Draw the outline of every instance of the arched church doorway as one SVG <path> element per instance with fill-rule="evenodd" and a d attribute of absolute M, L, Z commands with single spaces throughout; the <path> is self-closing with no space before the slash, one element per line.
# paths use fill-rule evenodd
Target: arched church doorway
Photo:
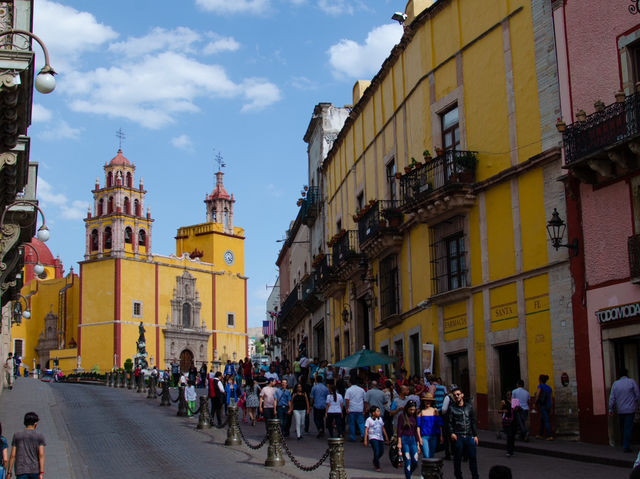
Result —
<path fill-rule="evenodd" d="M 194 358 L 193 354 L 190 350 L 186 349 L 180 353 L 180 371 L 183 372 L 187 372 L 191 366 L 192 363 Z"/>

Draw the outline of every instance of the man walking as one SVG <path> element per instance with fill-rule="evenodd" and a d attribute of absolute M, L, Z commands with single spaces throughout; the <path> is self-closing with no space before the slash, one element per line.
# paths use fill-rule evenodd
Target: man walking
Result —
<path fill-rule="evenodd" d="M 9 351 L 4 367 L 7 384 L 10 390 L 13 388 L 14 380 L 15 360 L 14 362 L 13 354 Z"/>
<path fill-rule="evenodd" d="M 281 383 L 281 388 L 276 391 L 277 416 L 280 421 L 281 430 L 284 437 L 289 437 L 289 420 L 293 410 L 291 393 L 288 389 L 288 381 L 284 378 Z"/>
<path fill-rule="evenodd" d="M 632 452 L 631 447 L 631 437 L 635 412 L 640 410 L 640 394 L 638 384 L 632 379 L 627 376 L 628 372 L 625 368 L 621 368 L 620 372 L 619 379 L 614 382 L 611 389 L 609 401 L 609 413 L 612 417 L 615 411 L 618 415 L 623 435 L 623 446 L 624 452 Z"/>
<path fill-rule="evenodd" d="M 180 376 L 180 367 L 176 359 L 174 358 L 170 365 L 171 367 L 171 371 L 173 382 L 173 387 L 177 387 L 179 382 Z"/>
<path fill-rule="evenodd" d="M 479 479 L 477 463 L 477 453 L 476 448 L 478 441 L 475 412 L 470 404 L 464 401 L 464 394 L 457 386 L 452 392 L 454 399 L 454 403 L 449 406 L 449 422 L 450 436 L 454 453 L 454 474 L 456 479 L 462 479 L 461 463 L 463 455 L 468 457 L 469 467 L 471 473 L 472 479 Z"/>
<path fill-rule="evenodd" d="M 44 475 L 44 471 L 45 455 L 44 448 L 46 444 L 44 436 L 36 431 L 39 419 L 35 412 L 28 412 L 24 417 L 24 421 L 25 429 L 14 434 L 12 442 L 12 448 L 7 471 L 7 477 L 11 476 L 13 467 L 15 464 L 15 474 L 18 479 L 42 479 Z"/>
<path fill-rule="evenodd" d="M 211 418 L 216 417 L 218 422 L 218 426 L 222 427 L 222 412 L 221 414 L 222 407 L 226 402 L 226 394 L 220 378 L 221 378 L 221 374 L 218 370 L 214 375 L 215 376 L 209 378 L 208 385 L 208 393 L 211 403 Z"/>
<path fill-rule="evenodd" d="M 527 422 L 529 411 L 530 394 L 524 387 L 524 382 L 521 378 L 516 384 L 517 388 L 512 391 L 512 401 L 516 398 L 519 402 L 519 407 L 514 409 L 517 430 L 522 441 L 528 441 L 529 434 L 527 428 Z"/>
<path fill-rule="evenodd" d="M 311 399 L 311 404 L 313 411 L 313 419 L 318 432 L 316 437 L 319 438 L 324 436 L 324 421 L 326 406 L 326 402 L 329 391 L 327 387 L 323 383 L 323 379 L 320 375 L 316 377 L 316 384 L 312 387 L 310 395 Z"/>
<path fill-rule="evenodd" d="M 276 379 L 271 378 L 266 386 L 260 391 L 259 402 L 259 411 L 264 418 L 267 431 L 268 431 L 268 419 L 274 419 L 275 415 L 276 397 L 277 390 L 275 387 Z"/>
<path fill-rule="evenodd" d="M 378 407 L 381 412 L 384 411 L 385 401 L 385 395 L 383 391 L 379 388 L 377 381 L 373 380 L 375 381 L 371 381 L 369 390 L 365 394 L 365 406 L 364 410 L 369 411 L 372 406 Z"/>
<path fill-rule="evenodd" d="M 365 392 L 363 388 L 359 386 L 360 382 L 359 378 L 355 377 L 352 385 L 346 390 L 345 399 L 345 407 L 348 415 L 349 423 L 350 442 L 355 442 L 355 436 L 356 424 L 362 440 L 364 439 L 364 412 Z"/>

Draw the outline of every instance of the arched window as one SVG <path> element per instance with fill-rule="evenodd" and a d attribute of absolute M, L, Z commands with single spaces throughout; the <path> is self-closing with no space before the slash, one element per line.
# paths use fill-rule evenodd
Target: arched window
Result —
<path fill-rule="evenodd" d="M 132 244 L 132 230 L 130 227 L 126 227 L 124 233 L 124 240 L 126 244 Z"/>
<path fill-rule="evenodd" d="M 107 187 L 109 187 L 113 186 L 113 176 L 112 172 L 109 172 L 107 176 Z"/>
<path fill-rule="evenodd" d="M 132 187 L 133 183 L 133 178 L 130 172 L 127 172 L 126 177 L 126 186 L 128 187 Z"/>
<path fill-rule="evenodd" d="M 139 246 L 143 246 L 145 247 L 147 246 L 146 239 L 146 234 L 145 230 L 141 230 L 143 229 L 139 230 L 138 242 Z"/>
<path fill-rule="evenodd" d="M 188 302 L 183 304 L 182 313 L 182 326 L 185 328 L 190 328 L 191 326 L 191 306 Z"/>
<path fill-rule="evenodd" d="M 138 199 L 135 199 L 134 202 L 134 213 L 136 216 L 140 216 L 140 203 Z"/>
<path fill-rule="evenodd" d="M 107 214 L 109 214 L 113 213 L 114 207 L 113 197 L 109 197 L 108 201 L 107 210 Z"/>
<path fill-rule="evenodd" d="M 98 238 L 98 232 L 95 228 L 91 233 L 90 242 L 90 250 L 92 251 L 96 251 L 99 249 Z"/>
<path fill-rule="evenodd" d="M 104 249 L 109 251 L 112 247 L 112 232 L 110 227 L 106 227 L 104 231 Z"/>
<path fill-rule="evenodd" d="M 226 226 L 228 225 L 228 217 L 229 211 L 228 213 L 228 208 L 225 207 L 224 210 L 223 224 Z"/>
<path fill-rule="evenodd" d="M 101 216 L 103 215 L 104 207 L 104 200 L 102 199 L 100 199 L 98 203 L 98 207 L 97 216 Z"/>
<path fill-rule="evenodd" d="M 125 197 L 124 200 L 124 213 L 126 214 L 130 214 L 130 201 L 128 197 Z"/>
<path fill-rule="evenodd" d="M 213 222 L 217 222 L 217 210 L 214 208 L 212 211 L 212 220 Z"/>

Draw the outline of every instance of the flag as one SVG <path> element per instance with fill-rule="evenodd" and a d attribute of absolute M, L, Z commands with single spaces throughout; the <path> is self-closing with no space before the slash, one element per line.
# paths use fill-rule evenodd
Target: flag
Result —
<path fill-rule="evenodd" d="M 274 321 L 268 320 L 264 321 L 263 320 L 263 325 L 262 332 L 264 336 L 274 335 L 275 334 L 274 327 Z"/>

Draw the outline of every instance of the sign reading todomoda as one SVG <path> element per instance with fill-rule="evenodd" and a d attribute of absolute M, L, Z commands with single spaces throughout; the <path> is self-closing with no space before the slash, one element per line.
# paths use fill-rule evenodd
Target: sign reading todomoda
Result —
<path fill-rule="evenodd" d="M 640 302 L 606 308 L 600 310 L 595 313 L 600 324 L 605 324 L 614 321 L 622 320 L 636 317 L 640 317 Z"/>

